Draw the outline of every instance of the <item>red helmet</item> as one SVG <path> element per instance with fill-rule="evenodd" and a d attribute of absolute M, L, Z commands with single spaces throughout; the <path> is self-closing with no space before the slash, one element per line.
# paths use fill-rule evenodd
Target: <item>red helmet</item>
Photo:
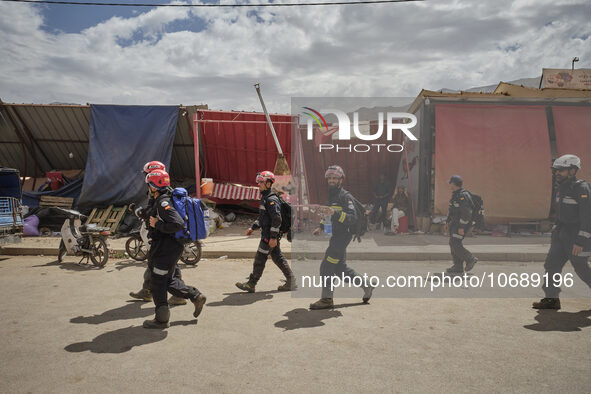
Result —
<path fill-rule="evenodd" d="M 325 178 L 327 178 L 331 176 L 334 176 L 340 178 L 345 178 L 345 174 L 343 170 L 340 166 L 336 165 L 332 165 L 330 166 L 329 166 L 325 173 Z"/>
<path fill-rule="evenodd" d="M 256 178 L 256 183 L 265 181 L 263 182 L 269 181 L 273 183 L 275 182 L 275 175 L 270 171 L 263 171 L 259 173 L 257 173 Z"/>
<path fill-rule="evenodd" d="M 143 168 L 144 173 L 148 174 L 154 170 L 159 170 L 166 171 L 166 167 L 165 166 L 162 162 L 156 161 L 151 161 L 147 163 L 146 163 Z"/>
<path fill-rule="evenodd" d="M 145 182 L 149 185 L 157 189 L 162 189 L 170 186 L 170 179 L 169 175 L 166 171 L 162 170 L 154 170 L 146 175 Z"/>

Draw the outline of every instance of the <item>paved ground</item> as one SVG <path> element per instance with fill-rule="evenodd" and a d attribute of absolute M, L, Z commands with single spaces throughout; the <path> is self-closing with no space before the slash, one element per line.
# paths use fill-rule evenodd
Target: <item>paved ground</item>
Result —
<path fill-rule="evenodd" d="M 254 294 L 239 294 L 232 284 L 246 277 L 251 269 L 251 260 L 211 259 L 200 262 L 197 267 L 183 267 L 184 280 L 198 286 L 208 297 L 208 303 L 198 321 L 192 317 L 192 306 L 175 307 L 172 311 L 172 327 L 164 331 L 144 330 L 140 324 L 154 313 L 151 304 L 129 301 L 128 291 L 138 289 L 144 268 L 142 264 L 126 260 L 112 260 L 101 270 L 75 264 L 74 257 L 59 265 L 53 257 L 21 257 L 1 256 L 0 261 L 0 287 L 3 291 L 0 305 L 3 315 L 0 324 L 1 392 L 219 392 L 227 393 L 246 392 L 508 392 L 588 392 L 591 384 L 591 298 L 564 299 L 562 311 L 537 312 L 530 308 L 532 298 L 491 299 L 373 299 L 369 305 L 360 305 L 360 299 L 337 299 L 338 305 L 334 310 L 310 311 L 306 308 L 311 299 L 293 298 L 288 294 L 274 291 L 280 280 L 280 272 L 271 263 Z M 429 263 L 444 267 L 448 262 L 416 262 L 417 269 L 426 270 Z"/>
<path fill-rule="evenodd" d="M 384 260 L 390 261 L 399 260 L 411 261 L 424 260 L 437 260 L 448 259 L 450 255 L 447 236 L 421 234 L 388 236 L 376 230 L 364 236 L 361 243 L 352 242 L 348 249 L 349 259 Z M 525 236 L 505 237 L 477 236 L 466 238 L 465 244 L 479 259 L 489 261 L 544 261 L 549 248 L 550 236 Z M 204 257 L 215 258 L 226 256 L 230 258 L 251 258 L 258 245 L 259 239 L 258 234 L 248 237 L 243 235 L 246 228 L 236 226 L 220 230 L 204 241 L 203 253 Z M 46 255 L 57 256 L 60 237 L 26 237 L 19 243 L 6 245 L 0 249 L 0 254 L 13 255 Z M 310 234 L 300 233 L 292 243 L 282 240 L 282 249 L 287 258 L 299 258 L 303 256 L 317 259 L 322 257 L 327 246 L 327 240 L 324 236 L 314 237 Z M 121 254 L 125 251 L 125 243 L 128 238 L 109 239 L 110 250 Z"/>

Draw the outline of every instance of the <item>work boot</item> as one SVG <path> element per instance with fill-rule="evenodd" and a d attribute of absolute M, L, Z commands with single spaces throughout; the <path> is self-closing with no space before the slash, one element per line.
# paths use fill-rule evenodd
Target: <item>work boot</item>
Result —
<path fill-rule="evenodd" d="M 561 308 L 561 306 L 559 298 L 543 298 L 538 302 L 534 302 L 531 306 L 535 309 L 552 309 L 557 310 Z"/>
<path fill-rule="evenodd" d="M 364 292 L 364 294 L 362 300 L 364 304 L 368 304 L 369 301 L 372 296 L 373 290 L 376 288 L 370 285 L 368 286 L 363 288 Z"/>
<path fill-rule="evenodd" d="M 285 283 L 281 285 L 276 289 L 279 291 L 290 291 L 298 289 L 294 279 L 292 278 L 286 278 L 284 281 Z"/>
<path fill-rule="evenodd" d="M 170 313 L 168 306 L 164 305 L 156 308 L 155 314 L 155 318 L 151 320 L 144 321 L 143 326 L 144 328 L 155 329 L 161 329 L 170 327 L 169 321 Z"/>
<path fill-rule="evenodd" d="M 169 307 L 170 306 L 185 305 L 187 304 L 187 300 L 181 297 L 179 297 L 172 295 L 168 300 Z"/>
<path fill-rule="evenodd" d="M 446 273 L 449 275 L 460 275 L 464 273 L 462 266 L 458 266 L 454 265 L 453 266 L 447 269 L 446 269 L 445 273 Z"/>
<path fill-rule="evenodd" d="M 238 282 L 235 285 L 241 290 L 246 291 L 250 293 L 254 293 L 255 291 L 255 283 L 254 283 L 250 280 L 244 283 Z"/>
<path fill-rule="evenodd" d="M 466 262 L 465 271 L 468 272 L 472 270 L 475 265 L 478 261 L 477 257 L 476 259 L 475 257 L 472 261 L 468 262 Z"/>
<path fill-rule="evenodd" d="M 136 292 L 130 292 L 129 295 L 134 298 L 142 300 L 147 302 L 152 301 L 152 297 L 151 292 L 149 289 L 142 288 L 140 291 Z"/>
<path fill-rule="evenodd" d="M 314 303 L 310 304 L 309 308 L 312 310 L 327 309 L 333 308 L 334 304 L 333 303 L 333 299 L 331 298 L 321 298 L 321 299 Z"/>
<path fill-rule="evenodd" d="M 144 321 L 143 326 L 144 328 L 153 329 L 162 329 L 171 327 L 169 322 L 160 322 L 155 319 L 151 319 L 153 320 L 148 320 Z"/>
<path fill-rule="evenodd" d="M 202 294 L 201 294 L 191 302 L 195 305 L 195 309 L 193 315 L 196 319 L 200 314 L 206 301 L 206 297 Z"/>

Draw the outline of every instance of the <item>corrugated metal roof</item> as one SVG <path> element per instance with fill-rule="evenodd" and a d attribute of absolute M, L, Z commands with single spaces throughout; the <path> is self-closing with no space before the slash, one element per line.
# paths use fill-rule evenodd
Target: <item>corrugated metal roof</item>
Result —
<path fill-rule="evenodd" d="M 85 169 L 88 151 L 90 120 L 90 105 L 57 105 L 11 104 L 0 102 L 0 165 L 19 169 L 22 176 L 38 177 L 51 170 Z M 171 175 L 178 179 L 195 178 L 191 119 L 198 109 L 207 109 L 206 105 L 180 107 L 171 165 Z"/>
<path fill-rule="evenodd" d="M 550 98 L 587 98 L 591 99 L 591 90 L 587 89 L 573 89 L 551 88 L 545 88 L 539 89 L 502 82 L 500 82 L 494 91 L 495 94 L 503 94 L 515 97 Z"/>
<path fill-rule="evenodd" d="M 474 100 L 497 101 L 517 101 L 521 99 L 525 99 L 529 101 L 542 101 L 552 99 L 569 101 L 574 102 L 587 102 L 591 101 L 591 90 L 583 89 L 569 89 L 547 88 L 539 89 L 515 85 L 508 83 L 500 82 L 497 87 L 492 93 L 480 92 L 450 92 L 432 91 L 423 89 L 415 99 L 409 108 L 408 112 L 415 113 L 424 99 L 429 98 L 442 98 L 456 100 Z"/>

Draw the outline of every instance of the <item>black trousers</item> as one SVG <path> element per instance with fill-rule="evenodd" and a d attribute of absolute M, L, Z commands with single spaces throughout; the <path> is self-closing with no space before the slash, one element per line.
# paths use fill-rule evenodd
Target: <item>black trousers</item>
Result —
<path fill-rule="evenodd" d="M 347 266 L 346 261 L 346 249 L 352 239 L 352 235 L 348 233 L 344 234 L 333 235 L 329 241 L 329 246 L 326 251 L 320 266 L 320 273 L 323 285 L 321 298 L 333 298 L 333 291 L 330 286 L 325 286 L 331 283 L 331 278 L 334 276 L 342 276 L 352 278 L 359 276 L 353 269 Z"/>
<path fill-rule="evenodd" d="M 152 265 L 151 282 L 151 290 L 156 309 L 162 306 L 168 306 L 167 299 L 167 291 L 175 296 L 187 299 L 194 300 L 201 294 L 197 288 L 185 284 L 180 276 L 175 276 L 175 273 L 178 269 L 177 262 L 182 254 L 183 250 L 183 245 L 171 239 L 172 242 L 166 242 L 164 247 L 159 247 L 151 256 Z"/>
<path fill-rule="evenodd" d="M 464 271 L 464 262 L 471 262 L 475 260 L 472 254 L 463 246 L 463 242 L 464 236 L 458 234 L 459 226 L 450 225 L 450 238 L 449 242 L 451 253 L 453 260 L 453 267 L 459 271 Z"/>
<path fill-rule="evenodd" d="M 277 246 L 271 249 L 267 239 L 261 239 L 254 259 L 253 270 L 249 278 L 250 281 L 256 284 L 262 276 L 268 258 L 270 255 L 272 260 L 285 276 L 287 280 L 292 280 L 293 274 L 286 259 L 283 255 L 280 248 L 280 240 L 277 241 Z"/>
<path fill-rule="evenodd" d="M 152 288 L 151 287 L 152 266 L 150 257 L 148 260 L 148 266 L 145 271 L 143 277 L 144 281 L 143 279 L 142 289 L 150 290 Z M 181 271 L 177 264 L 175 270 L 173 274 L 173 277 L 177 277 L 180 279 L 182 279 Z"/>
<path fill-rule="evenodd" d="M 561 289 L 558 285 L 559 278 L 554 278 L 553 275 L 561 273 L 564 266 L 569 259 L 579 277 L 591 288 L 591 269 L 588 263 L 588 257 L 590 253 L 587 251 L 578 256 L 572 255 L 572 249 L 578 233 L 578 227 L 563 227 L 552 231 L 551 244 L 544 266 L 545 270 L 548 275 L 548 287 L 545 282 L 543 286 L 546 298 L 558 298 Z"/>

